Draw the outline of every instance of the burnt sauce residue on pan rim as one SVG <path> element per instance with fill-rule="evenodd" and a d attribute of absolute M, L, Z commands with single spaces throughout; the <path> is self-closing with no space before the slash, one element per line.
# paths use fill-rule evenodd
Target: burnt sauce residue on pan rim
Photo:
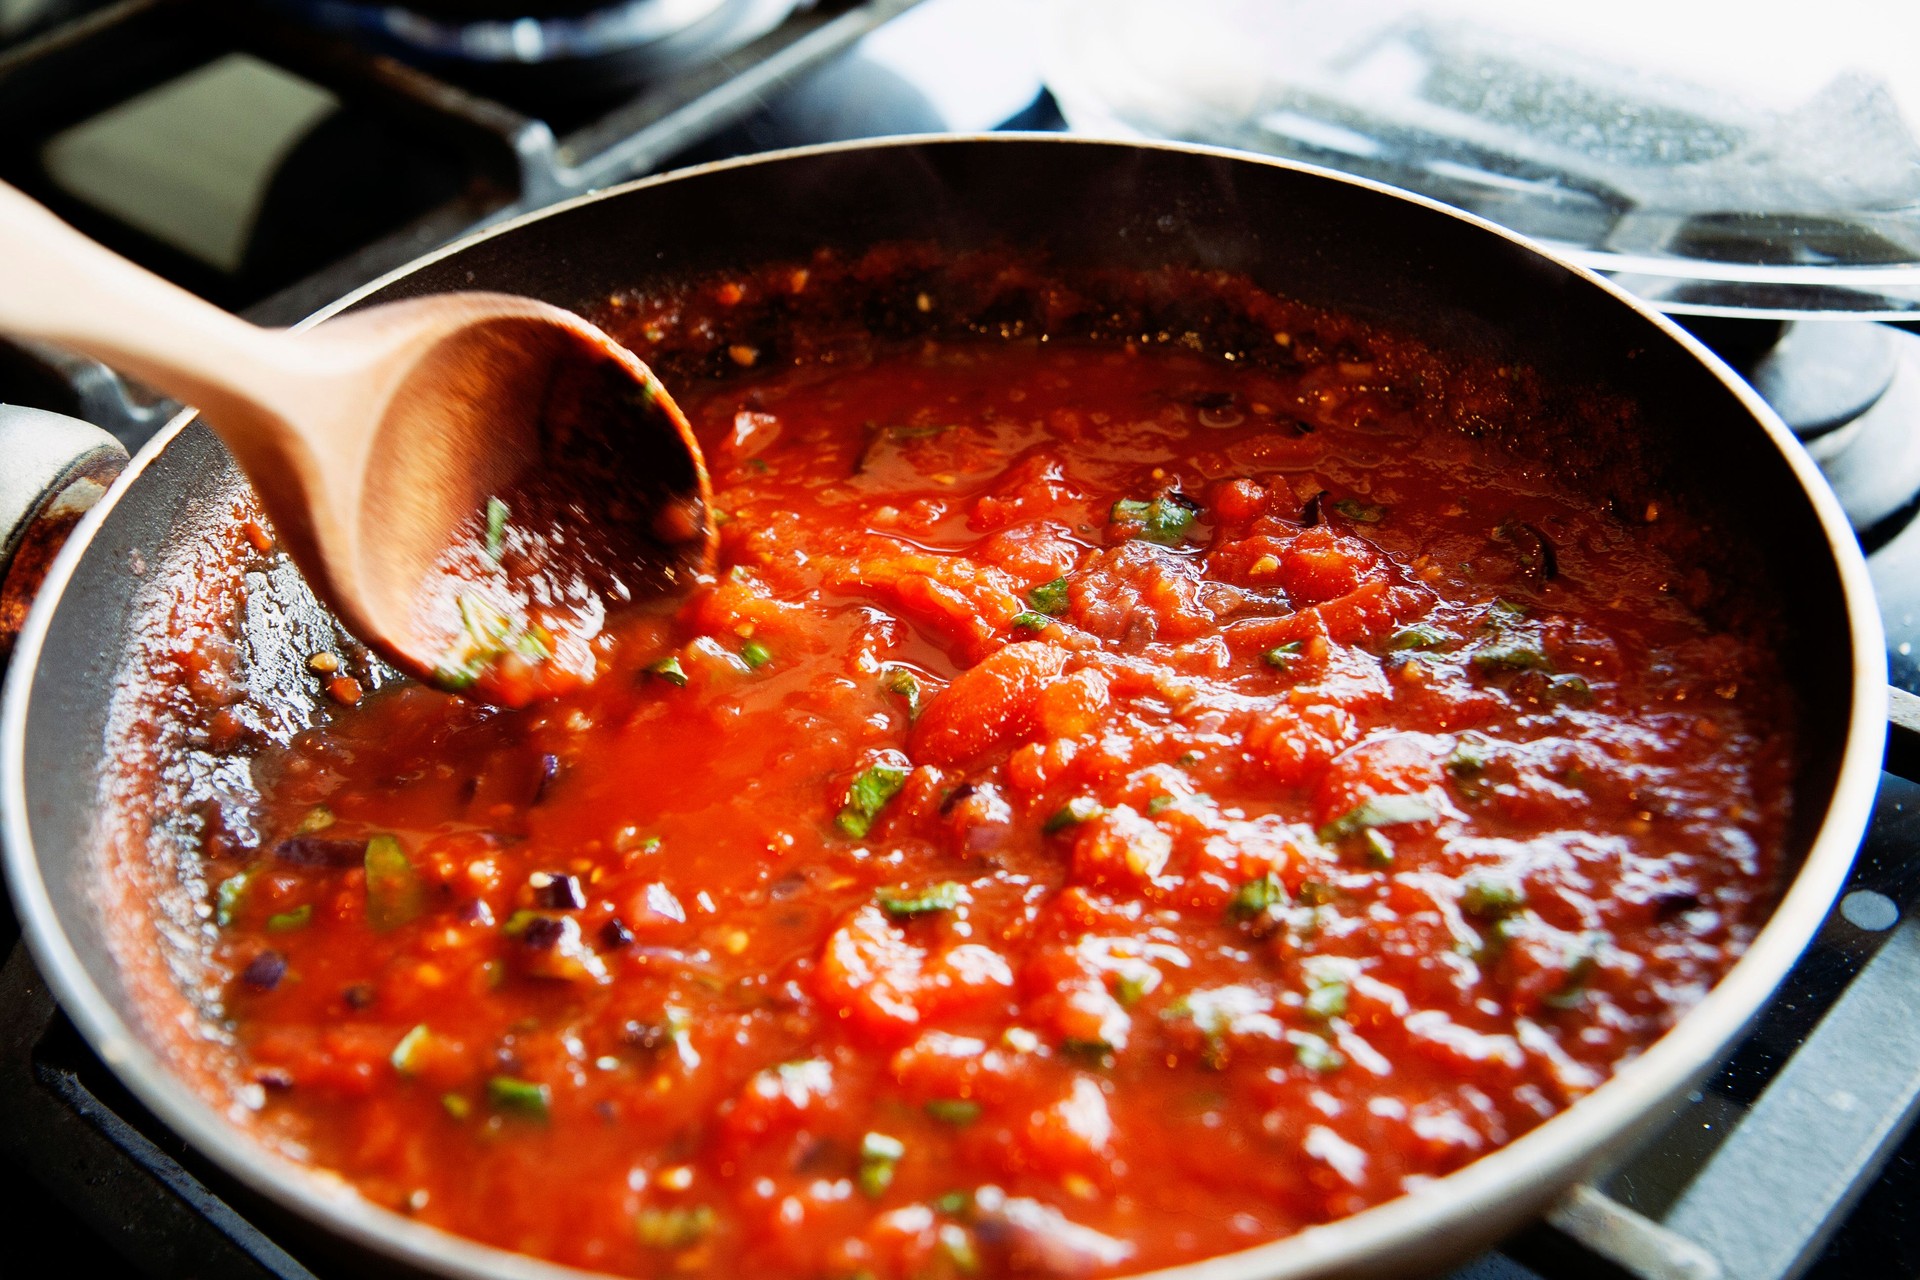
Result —
<path fill-rule="evenodd" d="M 1239 278 L 1190 271 L 1056 273 L 1012 254 L 947 259 L 929 248 L 897 245 L 854 258 L 831 257 L 616 298 L 598 318 L 678 390 L 718 386 L 697 396 L 709 410 L 737 380 L 747 387 L 783 368 L 855 369 L 874 358 L 876 333 L 894 353 L 922 339 L 963 351 L 969 343 L 1002 343 L 1024 351 L 1094 342 L 1222 362 L 1281 380 L 1326 370 L 1328 383 L 1362 387 L 1387 413 L 1416 415 L 1430 432 L 1469 436 L 1474 449 L 1505 457 L 1527 486 L 1597 496 L 1595 516 L 1686 569 L 1660 587 L 1715 628 L 1768 637 L 1776 626 L 1749 566 L 1726 548 L 1728 515 L 1699 506 L 1640 432 L 1633 406 L 1601 391 L 1549 387 L 1526 369 L 1448 357 L 1352 321 L 1275 298 Z M 236 485 L 229 506 L 157 573 L 152 592 L 173 598 L 175 625 L 140 636 L 118 702 L 118 732 L 129 745 L 108 800 L 122 816 L 102 896 L 113 901 L 122 964 L 145 973 L 139 998 L 152 1011 L 148 1029 L 205 1094 L 257 1117 L 261 1139 L 301 1157 L 312 1135 L 279 1121 L 293 1072 L 236 1054 L 232 1016 L 300 977 L 298 945 L 270 946 L 268 918 L 253 919 L 230 901 L 224 930 L 221 887 L 292 839 L 313 859 L 286 859 L 299 873 L 372 877 L 395 865 L 351 822 L 339 833 L 281 831 L 286 815 L 262 805 L 248 761 L 282 756 L 296 735 L 362 694 L 380 699 L 392 678 L 320 615 Z M 925 1222 L 901 1231 L 910 1241 L 786 1263 L 736 1252 L 743 1226 L 714 1193 L 722 1162 L 691 1139 L 688 1152 L 664 1150 L 633 1192 L 636 1226 L 608 1253 L 588 1255 L 534 1234 L 514 1238 L 469 1219 L 455 1224 L 473 1235 L 586 1264 L 662 1272 L 709 1262 L 790 1269 L 909 1274 L 916 1260 L 956 1268 L 1122 1271 L 1235 1249 L 1276 1233 L 1270 1222 L 1244 1235 L 1228 1230 L 1177 1245 L 1130 1240 L 1114 1216 L 1088 1207 L 1114 1191 L 1097 1167 L 1042 1170 L 1015 1161 L 994 1181 L 971 1177 L 963 1201 L 928 1190 Z M 949 1127 L 983 1123 L 973 1111 L 930 1112 L 916 1100 L 912 1116 L 892 1124 L 861 1120 L 851 1138 L 833 1131 L 809 1178 L 848 1182 L 855 1204 L 881 1213 L 913 1207 L 886 1199 L 926 1189 L 924 1162 Z M 1538 518 L 1488 521 L 1485 552 L 1504 566 L 1503 597 L 1490 592 L 1469 623 L 1501 630 L 1508 607 L 1515 635 L 1555 613 L 1556 579 L 1591 553 L 1565 546 Z M 823 781 L 816 807 L 829 839 L 885 838 L 888 806 L 923 803 L 889 774 L 919 761 L 864 756 L 846 776 Z M 445 1091 L 439 1122 L 499 1127 L 566 1110 L 523 1063 L 506 1061 Z M 1391 859 L 1395 843 L 1418 842 L 1422 816 L 1371 812 L 1363 801 L 1336 815 L 1315 836 L 1358 869 Z M 950 928 L 955 912 L 942 879 L 925 907 L 903 891 L 928 885 L 888 885 L 895 905 L 846 910 L 840 927 L 878 947 L 889 929 L 914 946 L 934 945 L 918 934 Z M 1061 1097 L 1032 1111 L 1058 1120 L 1005 1128 L 1017 1145 L 1058 1129 L 1070 1140 L 1095 1106 L 1080 1081 L 1105 1094 L 1115 1066 L 1089 1050 L 1060 1076 Z M 512 889 L 528 897 L 522 929 L 565 933 L 574 898 L 592 903 L 591 869 L 556 865 Z M 1365 492 L 1295 491 L 1283 519 L 1361 539 L 1386 516 Z M 1302 887 L 1283 879 L 1273 902 L 1239 902 L 1248 885 L 1232 884 L 1226 909 L 1248 955 L 1262 954 L 1285 929 L 1284 912 L 1302 907 Z M 1185 493 L 1143 491 L 1111 520 L 1139 532 L 1114 535 L 1113 546 L 1195 526 Z M 1311 1138 L 1328 1173 L 1323 1205 L 1286 1229 L 1379 1199 L 1340 1190 L 1358 1147 L 1329 1124 L 1331 1136 Z M 1777 847 L 1757 849 L 1745 916 L 1729 920 L 1715 970 L 1730 964 L 1773 898 Z M 596 917 L 591 935 L 557 937 L 541 953 L 602 966 L 628 964 L 637 940 L 624 920 L 625 939 Z M 1476 666 L 1491 681 L 1523 683 L 1547 700 L 1553 678 L 1502 634 L 1464 639 L 1494 656 Z M 1056 600 L 1044 595 L 1030 622 L 958 656 L 949 666 L 972 669 L 1011 649 L 1045 647 Z M 1404 665 L 1448 645 L 1424 633 L 1417 618 L 1367 642 L 1378 658 Z M 1490 881 L 1462 911 L 1462 923 L 1479 934 L 1522 912 L 1522 901 Z M 1320 1035 L 1330 1054 L 1289 1042 L 1281 1071 L 1358 1071 L 1336 1036 Z M 1248 405 L 1203 393 L 1181 407 L 1201 428 L 1240 429 Z M 443 1206 L 386 1180 L 367 1190 L 380 1202 L 444 1223 Z M 1074 812 L 1064 803 L 1046 838 L 1076 850 L 1080 824 L 1114 826 L 1113 813 Z M 409 918 L 440 918 L 447 885 L 401 886 L 398 899 Z M 994 794 L 966 790 L 965 770 L 980 765 L 954 757 L 958 780 L 931 813 L 993 806 Z M 1081 1249 L 1046 1256 L 1034 1243 L 1055 1225 L 1091 1219 Z M 398 1073 L 400 1060 L 431 1061 L 428 1041 L 400 1053 L 415 1021 L 408 1015 L 374 1067 Z M 1299 1111 L 1270 1139 L 1301 1159 L 1308 1137 Z M 1472 804 L 1470 759 L 1444 785 L 1452 803 Z M 157 901 L 158 949 L 127 903 Z M 790 1081 L 763 1063 L 781 1097 L 812 1090 L 802 1070 Z M 310 924 L 289 901 L 274 927 L 290 938 Z M 1334 994 L 1307 992 L 1323 1024 L 1339 1018 Z M 1204 1032 L 1182 1070 L 1212 1071 Z M 726 643 L 740 666 L 758 672 L 762 665 L 735 636 Z M 529 774 L 530 797 L 553 787 L 557 766 Z M 747 465 L 751 449 L 715 463 L 716 478 Z M 1041 1036 L 1049 1055 L 1080 1053 L 1051 1032 Z M 1160 821 L 1170 805 L 1129 810 L 1129 820 Z M 660 692 L 684 687 L 666 670 L 649 676 Z M 1774 787 L 1784 818 L 1786 766 L 1781 758 Z M 565 981 L 567 976 L 512 973 L 506 981 Z M 201 1034 L 183 1029 L 182 1008 L 197 1011 Z M 1701 904 L 1677 900 L 1660 908 L 1678 917 Z M 855 1023 L 881 1015 L 852 997 Z M 1283 676 L 1293 653 L 1278 645 L 1274 670 Z M 1290 1031 L 1312 1030 L 1302 1016 L 1283 1015 Z M 494 927 L 504 930 L 514 915 L 489 909 Z M 1680 994 L 1666 1016 L 1676 1016 L 1698 990 Z M 1652 796 L 1646 822 L 1669 818 Z M 877 1054 L 903 1051 L 881 1032 Z M 343 1022 L 365 1011 L 353 998 L 343 1008 Z M 1513 926 L 1510 945 L 1525 945 L 1528 928 Z M 887 447 L 910 450 L 923 445 L 905 437 Z M 628 1047 L 659 1060 L 660 1045 Z M 204 571 L 208 564 L 232 564 L 230 575 Z M 1297 436 L 1314 426 L 1308 413 L 1293 428 Z M 1594 958 L 1577 956 L 1571 963 L 1590 973 Z M 665 1053 L 679 1052 L 669 1025 Z"/>

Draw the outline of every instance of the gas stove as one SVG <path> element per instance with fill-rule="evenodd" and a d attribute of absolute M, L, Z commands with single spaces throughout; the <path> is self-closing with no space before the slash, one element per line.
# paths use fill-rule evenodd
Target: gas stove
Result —
<path fill-rule="evenodd" d="M 786 0 L 732 25 L 612 65 L 574 59 L 571 75 L 516 75 L 512 58 L 462 59 L 421 41 L 446 26 L 430 0 L 401 9 L 285 0 L 248 5 L 198 0 L 0 0 L 0 177 L 25 188 L 92 234 L 206 297 L 263 322 L 285 323 L 453 237 L 572 195 L 674 166 L 787 145 L 902 132 L 1065 128 L 1042 83 L 1029 15 L 1019 0 Z M 1907 920 L 1920 879 L 1920 699 L 1895 699 L 1895 737 L 1870 833 L 1833 916 L 1743 1042 L 1631 1159 L 1565 1201 L 1549 1219 L 1450 1275 L 1449 1280 L 1557 1280 L 1601 1276 L 1664 1280 L 1782 1280 L 1911 1274 L 1920 1255 L 1920 1142 L 1908 1134 L 1920 1101 L 1920 922 Z M 127 1094 L 58 1011 L 0 898 L 0 1218 L 9 1238 L 57 1241 L 63 1266 L 83 1274 L 299 1278 L 365 1274 L 370 1260 L 346 1253 L 199 1158 Z M 1894 683 L 1920 694 L 1920 337 L 1888 324 L 1681 318 L 1770 398 L 1823 466 L 1867 551 L 1888 629 Z M 137 446 L 172 412 L 94 365 L 50 350 L 0 345 L 0 399 L 90 418 Z M 613 8 L 679 13 L 693 29 L 734 0 L 642 1 Z M 533 57 L 554 30 L 524 36 Z M 582 0 L 554 11 L 608 12 Z"/>

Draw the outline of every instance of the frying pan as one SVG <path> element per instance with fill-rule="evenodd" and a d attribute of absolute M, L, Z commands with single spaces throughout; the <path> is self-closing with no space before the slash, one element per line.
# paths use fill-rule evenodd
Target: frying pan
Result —
<path fill-rule="evenodd" d="M 1527 1135 L 1414 1194 L 1296 1236 L 1182 1268 L 1189 1280 L 1421 1274 L 1491 1244 L 1621 1153 L 1714 1064 L 1808 942 L 1842 884 L 1868 817 L 1887 731 L 1883 639 L 1864 564 L 1837 504 L 1782 424 L 1740 380 L 1678 328 L 1602 280 L 1484 222 L 1390 188 L 1310 168 L 1196 148 L 1002 136 L 898 140 L 800 150 L 667 175 L 575 200 L 464 241 L 381 280 L 329 310 L 459 287 L 518 291 L 577 308 L 651 280 L 894 240 L 932 241 L 956 249 L 1015 244 L 1072 265 L 1141 268 L 1170 263 L 1244 273 L 1266 288 L 1468 354 L 1527 364 L 1563 385 L 1607 387 L 1635 398 L 1679 485 L 1733 514 L 1723 532 L 1792 605 L 1782 667 L 1792 674 L 1799 740 L 1783 894 L 1748 952 L 1702 1002 L 1605 1085 Z M 189 817 L 194 800 L 243 783 L 195 742 L 164 699 L 143 703 L 142 664 L 165 647 L 184 600 L 190 622 L 229 641 L 232 714 L 257 735 L 285 734 L 314 714 L 299 660 L 340 638 L 291 574 L 256 574 L 243 596 L 209 587 L 232 575 L 222 537 L 242 482 L 210 433 L 184 414 L 141 451 L 55 557 L 15 647 L 0 711 L 0 789 L 9 884 L 35 957 L 71 1019 L 140 1100 L 203 1154 L 339 1240 L 425 1272 L 479 1278 L 574 1274 L 451 1236 L 378 1207 L 261 1147 L 190 1082 L 218 1070 L 219 1041 L 185 1032 L 199 1011 L 191 966 L 169 960 L 193 901 L 204 901 Z"/>

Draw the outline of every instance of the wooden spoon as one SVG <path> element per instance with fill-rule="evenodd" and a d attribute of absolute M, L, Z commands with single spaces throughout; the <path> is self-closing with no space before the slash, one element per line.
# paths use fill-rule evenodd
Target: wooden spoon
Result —
<path fill-rule="evenodd" d="M 531 299 L 490 293 L 441 294 L 356 310 L 304 332 L 263 329 L 236 318 L 98 246 L 17 191 L 0 183 L 0 330 L 78 349 L 198 409 L 250 478 L 284 547 L 349 630 L 394 665 L 420 678 L 512 706 L 592 676 L 591 641 L 610 608 L 667 590 L 711 566 L 718 546 L 704 461 L 679 408 L 641 361 L 577 315 Z"/>

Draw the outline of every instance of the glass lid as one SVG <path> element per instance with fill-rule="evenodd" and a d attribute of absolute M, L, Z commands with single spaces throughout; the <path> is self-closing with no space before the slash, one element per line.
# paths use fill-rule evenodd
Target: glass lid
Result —
<path fill-rule="evenodd" d="M 1425 193 L 1552 244 L 1670 311 L 1775 316 L 1843 313 L 1911 318 L 1920 305 L 1920 6 L 1897 0 L 1619 0 L 1591 7 L 1502 0 L 1057 0 L 1050 8 L 1046 81 L 1076 132 L 1216 143 L 1326 165 Z"/>

